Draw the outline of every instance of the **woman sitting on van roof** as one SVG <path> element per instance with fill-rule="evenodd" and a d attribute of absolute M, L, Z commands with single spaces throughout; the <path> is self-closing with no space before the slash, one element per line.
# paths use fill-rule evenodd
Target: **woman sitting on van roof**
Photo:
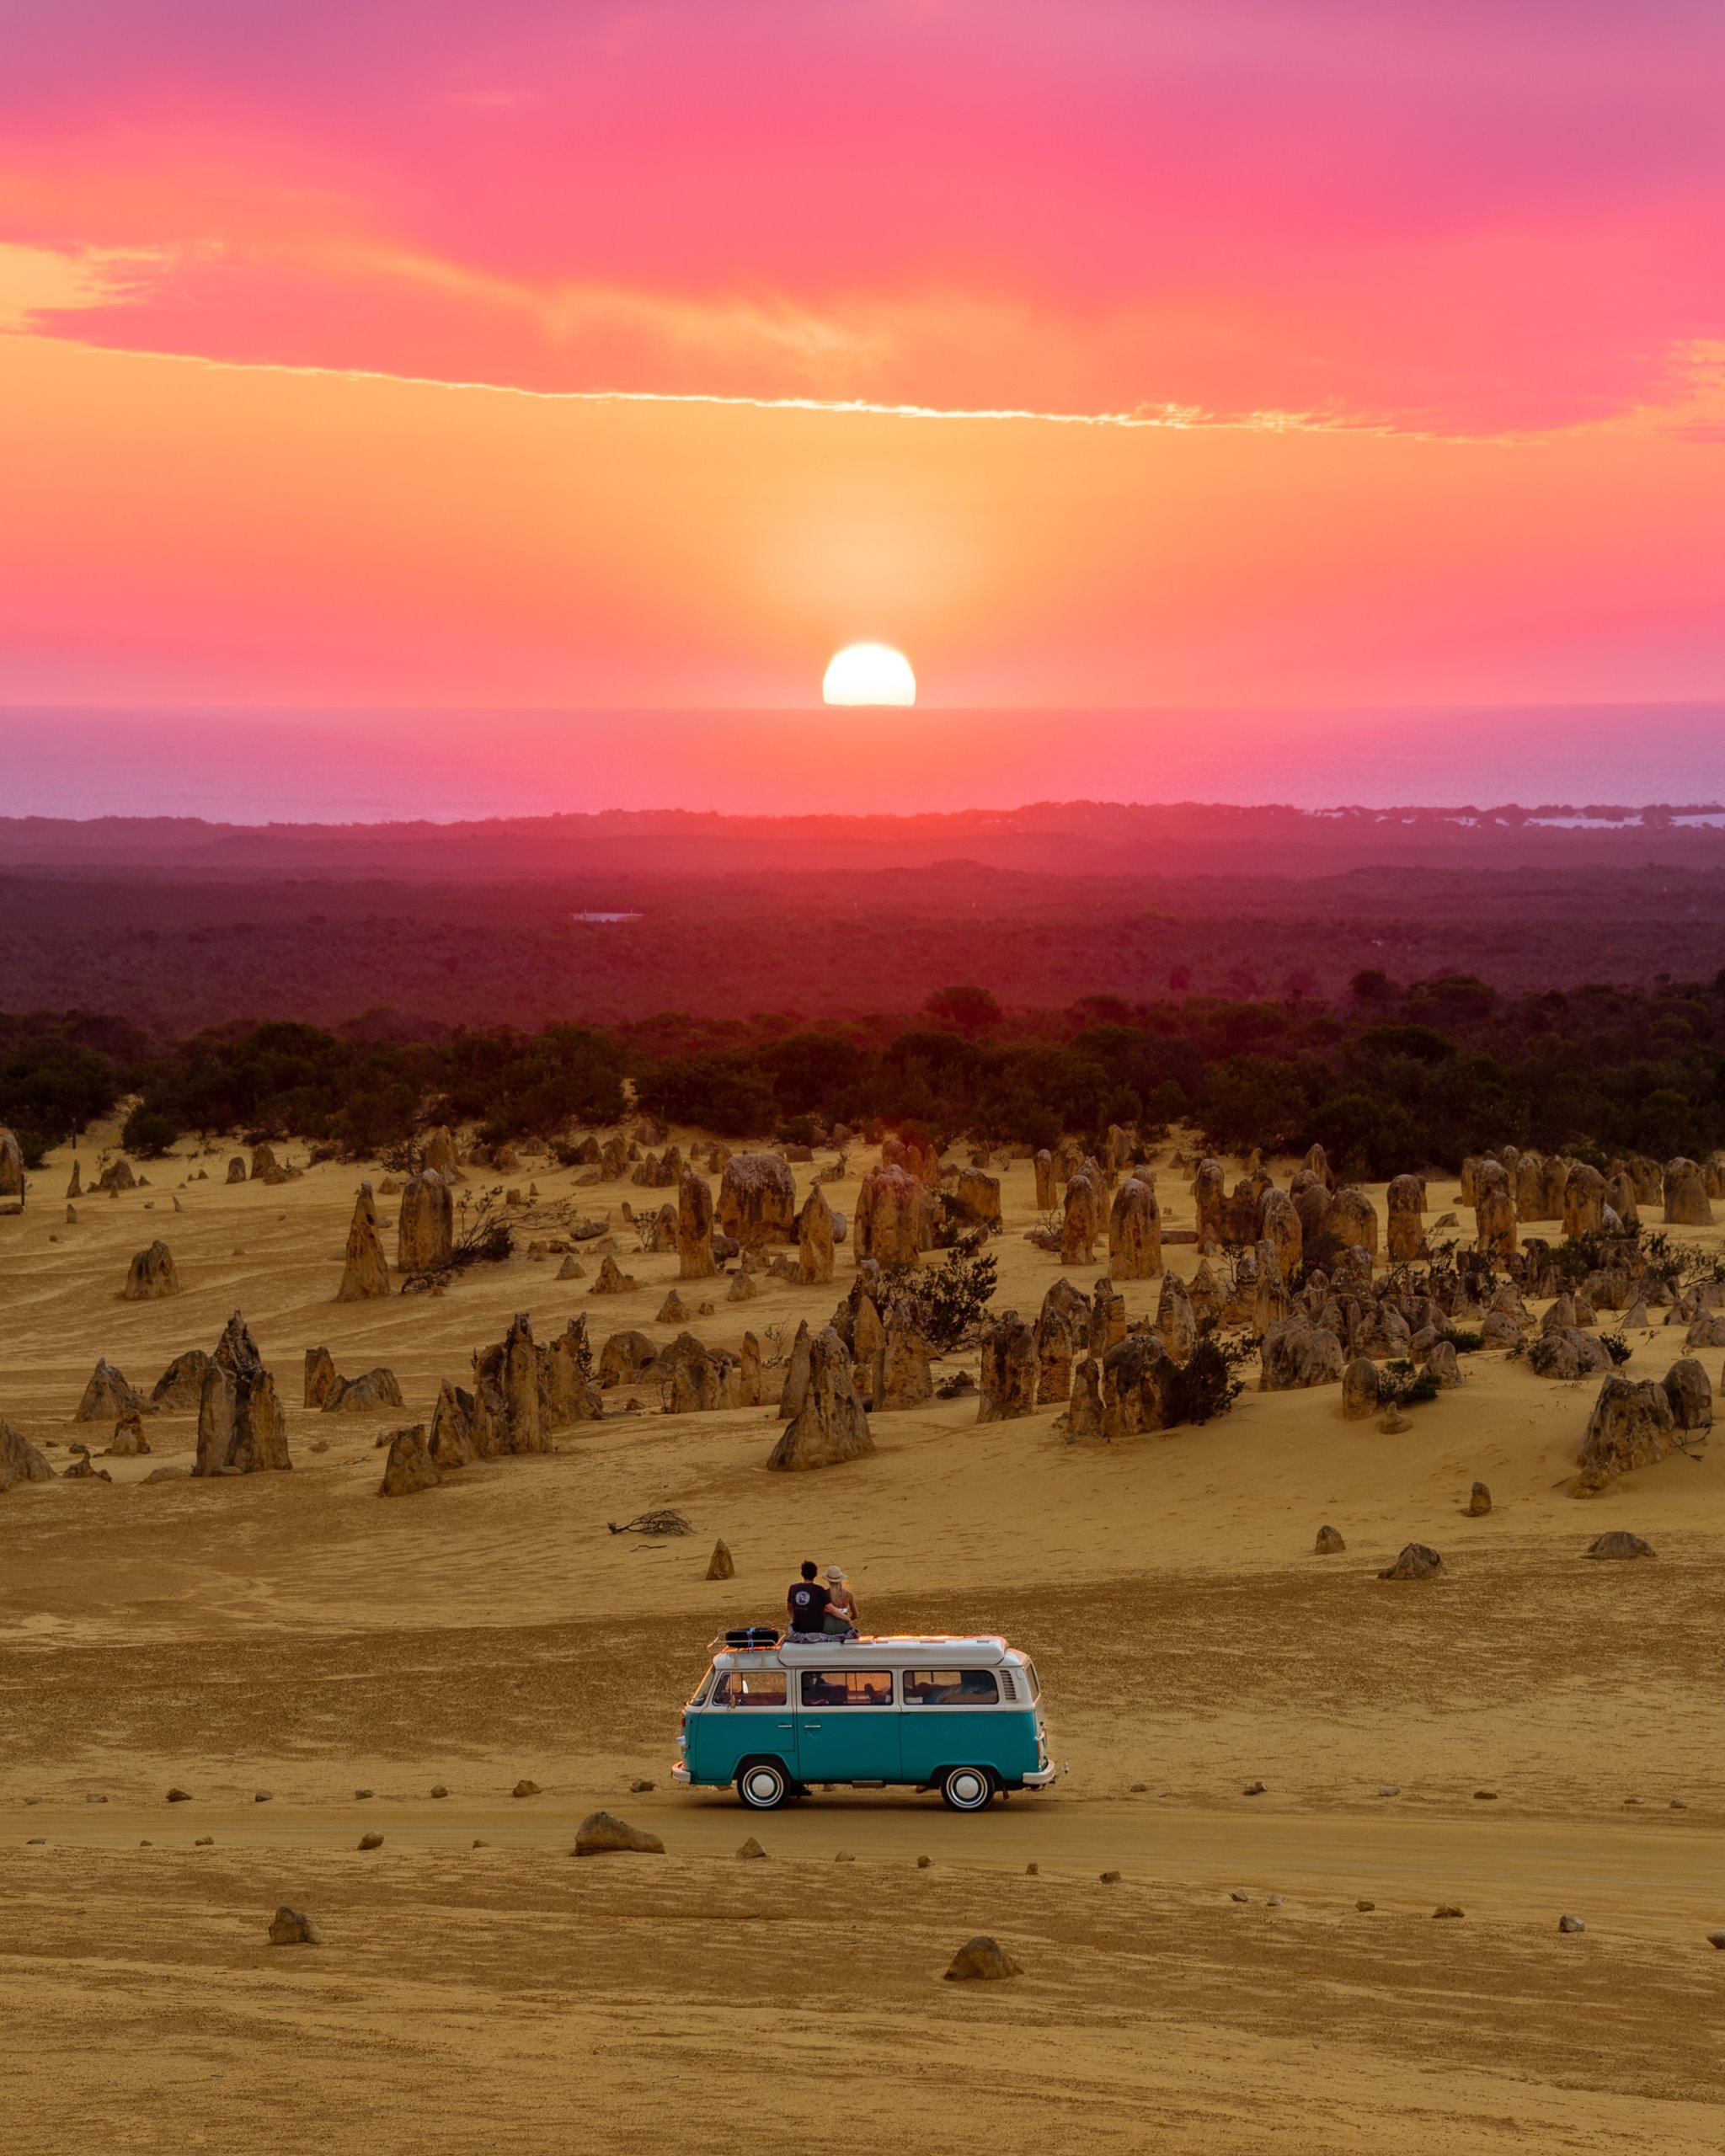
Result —
<path fill-rule="evenodd" d="M 805 1643 L 855 1636 L 857 1609 L 854 1598 L 841 1566 L 828 1567 L 829 1587 L 820 1584 L 814 1561 L 804 1561 L 800 1567 L 800 1577 L 788 1593 L 788 1638 L 792 1642 Z"/>

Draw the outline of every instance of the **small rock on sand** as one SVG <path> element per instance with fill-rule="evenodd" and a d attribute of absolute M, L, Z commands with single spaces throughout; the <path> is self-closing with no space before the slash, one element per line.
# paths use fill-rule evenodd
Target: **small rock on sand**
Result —
<path fill-rule="evenodd" d="M 263 1789 L 254 1792 L 254 1803 L 264 1803 L 273 1801 L 273 1792 Z"/>
<path fill-rule="evenodd" d="M 214 1845 L 214 1836 L 206 1836 L 196 1838 L 194 1847 L 206 1847 Z"/>
<path fill-rule="evenodd" d="M 578 1857 L 606 1853 L 636 1853 L 664 1854 L 664 1844 L 659 1836 L 633 1827 L 608 1812 L 598 1811 L 585 1817 L 577 1828 L 574 1853 Z"/>
<path fill-rule="evenodd" d="M 846 1850 L 841 1849 L 836 1853 L 834 1860 L 836 1863 L 851 1863 L 856 1861 L 853 1854 Z"/>
<path fill-rule="evenodd" d="M 1236 1889 L 1231 1891 L 1231 1899 L 1236 1903 L 1250 1903 L 1250 1894 L 1245 1890 Z"/>
<path fill-rule="evenodd" d="M 371 1850 L 381 1848 L 383 1844 L 383 1837 L 380 1833 L 366 1833 L 362 1837 L 357 1847 L 362 1851 Z"/>
<path fill-rule="evenodd" d="M 1242 1790 L 1243 1795 L 1249 1797 L 1267 1793 L 1267 1785 L 1260 1780 L 1253 1781 L 1245 1785 Z"/>
<path fill-rule="evenodd" d="M 1033 1861 L 1027 1864 L 1026 1870 L 1026 1876 L 1033 1876 L 1039 1875 L 1039 1865 L 1038 1862 Z"/>
<path fill-rule="evenodd" d="M 931 1867 L 932 1860 L 927 1855 L 919 1855 L 916 1860 L 916 1866 L 920 1869 L 927 1869 Z"/>
<path fill-rule="evenodd" d="M 1498 1801 L 1498 1792 L 1491 1790 L 1480 1789 L 1473 1791 L 1474 1801 Z"/>
<path fill-rule="evenodd" d="M 1386 1783 L 1379 1785 L 1378 1793 L 1380 1796 L 1386 1798 L 1397 1796 L 1401 1794 L 1401 1785 Z"/>
<path fill-rule="evenodd" d="M 1421 1581 L 1439 1577 L 1445 1571 L 1441 1556 L 1428 1545 L 1411 1542 L 1405 1545 L 1392 1565 L 1380 1571 L 1378 1577 L 1383 1580 L 1402 1581 Z"/>
<path fill-rule="evenodd" d="M 1708 1933 L 1707 1936 L 1708 1943 L 1717 1950 L 1725 1951 L 1725 1930 L 1719 1930 Z"/>
<path fill-rule="evenodd" d="M 755 1837 L 750 1837 L 738 1850 L 737 1854 L 740 1859 L 750 1860 L 765 1859 L 767 1854 Z"/>
<path fill-rule="evenodd" d="M 997 1981 L 1023 1974 L 1022 1966 L 991 1937 L 977 1935 L 959 1949 L 944 1973 L 944 1981 L 976 1980 Z"/>
<path fill-rule="evenodd" d="M 433 1801 L 446 1798 L 449 1793 L 446 1786 L 440 1784 L 433 1786 L 429 1793 Z"/>
<path fill-rule="evenodd" d="M 278 1946 L 303 1944 L 322 1944 L 321 1930 L 308 1915 L 283 1905 L 279 1907 L 269 1927 L 269 1944 Z"/>
<path fill-rule="evenodd" d="M 1099 1882 L 1103 1884 L 1119 1883 L 1122 1878 L 1122 1873 L 1117 1870 L 1105 1870 L 1099 1875 Z"/>
<path fill-rule="evenodd" d="M 515 1799 L 530 1798 L 542 1793 L 539 1785 L 524 1777 L 517 1782 L 510 1793 Z"/>
<path fill-rule="evenodd" d="M 1345 1540 L 1338 1530 L 1332 1525 L 1325 1524 L 1318 1529 L 1314 1545 L 1314 1554 L 1322 1555 L 1340 1554 L 1346 1550 Z"/>
<path fill-rule="evenodd" d="M 1369 1899 L 1361 1898 L 1356 1900 L 1354 1906 L 1358 1913 L 1372 1913 L 1375 1908 L 1375 1903 Z"/>
<path fill-rule="evenodd" d="M 651 1780 L 638 1779 L 632 1781 L 629 1786 L 631 1794 L 643 1794 L 653 1791 L 656 1784 Z"/>
<path fill-rule="evenodd" d="M 1560 1933 L 1568 1935 L 1582 1933 L 1586 1929 L 1585 1921 L 1573 1914 L 1564 1913 L 1560 1916 L 1557 1927 Z"/>
<path fill-rule="evenodd" d="M 1434 1919 L 1458 1919 L 1463 1918 L 1464 1911 L 1456 1905 L 1444 1904 L 1434 1909 L 1433 1914 Z"/>
<path fill-rule="evenodd" d="M 176 1786 L 170 1788 L 167 1794 L 166 1801 L 172 1804 L 191 1801 L 190 1793 L 179 1787 Z"/>
<path fill-rule="evenodd" d="M 1585 1554 L 1594 1559 L 1653 1558 L 1656 1553 L 1643 1539 L 1628 1531 L 1621 1529 L 1610 1531 L 1596 1538 Z"/>

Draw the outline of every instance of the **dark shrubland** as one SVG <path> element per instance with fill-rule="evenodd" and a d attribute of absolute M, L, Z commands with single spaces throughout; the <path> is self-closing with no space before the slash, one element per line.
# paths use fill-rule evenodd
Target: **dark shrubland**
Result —
<path fill-rule="evenodd" d="M 1701 1155 L 1725 1141 L 1725 979 L 1633 990 L 1598 985 L 1511 997 L 1465 974 L 1397 985 L 1362 975 L 1340 1004 L 1206 998 L 1142 1002 L 1093 995 L 1065 1012 L 993 1013 L 970 991 L 944 991 L 908 1022 L 884 1017 L 817 1027 L 775 1015 L 715 1021 L 674 1013 L 625 1024 L 442 1029 L 375 1012 L 337 1033 L 291 1021 L 217 1027 L 175 1041 L 84 1012 L 0 1017 L 0 1119 L 19 1130 L 28 1158 L 133 1096 L 125 1142 L 147 1155 L 192 1132 L 302 1138 L 366 1158 L 402 1145 L 428 1123 L 468 1121 L 491 1143 L 618 1120 L 633 1107 L 726 1137 L 807 1141 L 839 1122 L 874 1134 L 888 1127 L 996 1145 L 1099 1140 L 1110 1123 L 1135 1124 L 1149 1139 L 1175 1121 L 1195 1123 L 1216 1150 L 1302 1150 L 1316 1141 L 1341 1173 L 1377 1179 L 1431 1166 L 1455 1169 L 1466 1154 L 1509 1143 L 1606 1159 L 1615 1151 Z"/>

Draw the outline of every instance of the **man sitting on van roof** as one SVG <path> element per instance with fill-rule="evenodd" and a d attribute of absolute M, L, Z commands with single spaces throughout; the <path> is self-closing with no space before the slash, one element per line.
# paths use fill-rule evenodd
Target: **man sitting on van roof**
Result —
<path fill-rule="evenodd" d="M 825 1639 L 825 1624 L 828 1606 L 832 1598 L 828 1588 L 818 1582 L 818 1566 L 812 1561 L 804 1561 L 800 1566 L 800 1577 L 788 1593 L 788 1638 L 794 1641 L 814 1641 Z"/>

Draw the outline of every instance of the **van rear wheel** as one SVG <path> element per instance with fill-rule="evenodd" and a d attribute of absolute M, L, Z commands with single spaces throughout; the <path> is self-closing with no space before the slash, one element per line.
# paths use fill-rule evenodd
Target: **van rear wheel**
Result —
<path fill-rule="evenodd" d="M 738 1772 L 735 1785 L 740 1801 L 748 1808 L 764 1812 L 782 1806 L 793 1791 L 789 1776 L 777 1761 L 756 1760 L 745 1764 Z"/>
<path fill-rule="evenodd" d="M 956 1766 L 945 1770 L 939 1781 L 940 1794 L 947 1806 L 956 1811 L 971 1812 L 987 1809 L 996 1793 L 995 1779 L 988 1769 L 975 1766 Z"/>

